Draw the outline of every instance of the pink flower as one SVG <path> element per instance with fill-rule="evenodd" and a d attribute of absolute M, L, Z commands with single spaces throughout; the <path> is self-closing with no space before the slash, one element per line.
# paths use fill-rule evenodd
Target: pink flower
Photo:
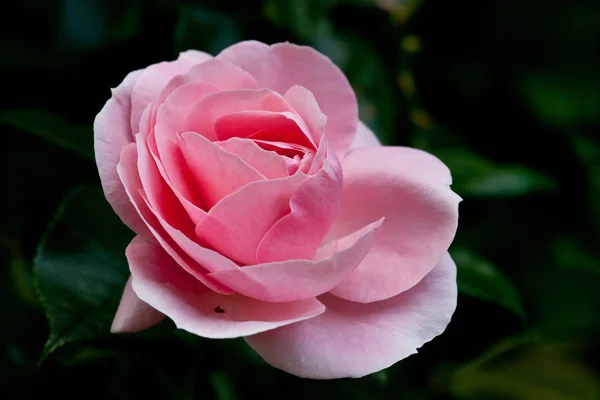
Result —
<path fill-rule="evenodd" d="M 451 176 L 445 165 L 432 155 L 410 148 L 381 146 L 371 131 L 358 120 L 356 98 L 345 76 L 328 58 L 310 48 L 283 43 L 270 46 L 252 41 L 233 45 L 215 57 L 196 51 L 183 52 L 176 61 L 159 63 L 130 73 L 115 90 L 95 121 L 95 153 L 105 195 L 120 218 L 137 234 L 126 250 L 131 274 L 112 326 L 113 333 L 145 330 L 167 316 L 180 328 L 206 338 L 242 338 L 270 364 L 298 376 L 317 378 L 358 377 L 381 370 L 408 356 L 445 329 L 456 306 L 455 266 L 447 251 L 457 229 L 459 197 L 450 190 Z"/>

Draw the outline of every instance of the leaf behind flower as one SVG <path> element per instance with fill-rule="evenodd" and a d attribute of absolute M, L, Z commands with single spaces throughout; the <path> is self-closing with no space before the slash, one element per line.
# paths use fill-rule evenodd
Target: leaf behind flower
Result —
<path fill-rule="evenodd" d="M 25 131 L 82 157 L 90 161 L 94 161 L 93 135 L 91 126 L 81 126 L 70 123 L 51 113 L 42 110 L 30 109 L 11 109 L 0 112 L 0 124 L 8 125 Z"/>
<path fill-rule="evenodd" d="M 105 199 L 99 187 L 82 187 L 74 190 L 67 195 L 39 247 L 35 261 L 35 284 L 50 324 L 51 332 L 42 354 L 42 360 L 57 349 L 67 343 L 78 340 L 95 338 L 109 335 L 111 322 L 118 305 L 122 291 L 128 277 L 128 270 L 125 255 L 125 248 L 133 235 L 113 212 Z"/>
<path fill-rule="evenodd" d="M 453 178 L 452 188 L 461 196 L 478 197 L 512 197 L 521 196 L 540 191 L 556 191 L 557 185 L 553 179 L 541 173 L 522 165 L 496 163 L 466 149 L 462 148 L 440 150 L 434 152 L 451 170 Z"/>
<path fill-rule="evenodd" d="M 465 249 L 453 249 L 451 254 L 457 266 L 457 278 L 459 291 L 473 297 L 496 303 L 514 312 L 520 316 L 524 316 L 525 314 L 519 293 L 511 281 L 494 265 L 470 251 Z"/>

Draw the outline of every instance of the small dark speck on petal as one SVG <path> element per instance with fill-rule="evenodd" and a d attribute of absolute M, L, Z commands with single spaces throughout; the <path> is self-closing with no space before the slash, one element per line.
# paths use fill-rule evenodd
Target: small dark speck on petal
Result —
<path fill-rule="evenodd" d="M 225 311 L 219 306 L 217 306 L 214 310 L 215 313 L 225 313 Z"/>

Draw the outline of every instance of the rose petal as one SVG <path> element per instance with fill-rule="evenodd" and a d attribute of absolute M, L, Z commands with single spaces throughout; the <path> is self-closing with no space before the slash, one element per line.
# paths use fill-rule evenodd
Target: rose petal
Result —
<path fill-rule="evenodd" d="M 153 213 L 147 206 L 141 194 L 143 193 L 142 184 L 140 177 L 137 171 L 137 154 L 136 145 L 132 143 L 123 148 L 117 170 L 129 198 L 131 202 L 153 236 L 152 240 L 156 240 L 175 261 L 192 276 L 211 289 L 219 293 L 226 294 L 232 294 L 232 290 L 215 281 L 211 278 L 206 276 L 208 272 L 203 266 L 199 265 L 185 253 L 181 251 L 173 240 L 164 230 Z"/>
<path fill-rule="evenodd" d="M 292 158 L 285 157 L 284 160 L 286 164 L 288 175 L 291 175 L 295 173 L 299 170 L 302 159 L 299 155 L 296 155 Z"/>
<path fill-rule="evenodd" d="M 351 149 L 366 147 L 374 147 L 381 146 L 381 143 L 375 134 L 370 130 L 368 126 L 361 121 L 359 121 L 355 138 L 350 148 Z"/>
<path fill-rule="evenodd" d="M 212 55 L 196 50 L 188 50 L 180 53 L 178 59 L 183 63 L 193 66 L 204 62 L 212 59 Z"/>
<path fill-rule="evenodd" d="M 331 244 L 321 252 L 324 257 L 318 261 L 302 260 L 291 260 L 254 265 L 225 270 L 210 274 L 213 278 L 241 294 L 260 300 L 272 302 L 281 302 L 308 299 L 325 293 L 334 287 L 353 271 L 370 250 L 374 241 L 378 229 L 382 221 L 379 221 L 360 230 L 349 236 Z"/>
<path fill-rule="evenodd" d="M 157 166 L 140 134 L 136 135 L 137 163 L 137 169 L 142 186 L 145 192 L 148 196 L 149 202 L 152 206 L 169 224 L 176 226 L 188 233 L 194 233 L 195 226 L 184 208 L 177 198 L 170 189 L 158 170 Z"/>
<path fill-rule="evenodd" d="M 127 282 L 123 292 L 119 306 L 112 323 L 111 329 L 111 333 L 128 333 L 139 332 L 149 328 L 161 322 L 166 316 L 139 299 L 133 290 L 131 284 L 131 276 Z"/>
<path fill-rule="evenodd" d="M 171 162 L 180 158 L 179 147 L 175 138 L 176 132 L 185 132 L 185 121 L 191 109 L 200 100 L 208 94 L 222 90 L 245 89 L 256 89 L 256 81 L 249 74 L 233 64 L 218 60 L 212 59 L 192 67 L 187 73 L 173 77 L 152 104 L 150 116 L 148 120 L 148 126 L 160 126 L 159 133 L 161 144 L 163 160 L 158 157 L 157 162 L 162 173 L 167 170 L 171 171 L 169 176 L 164 176 L 170 186 L 181 187 L 183 192 L 173 189 L 192 215 L 195 211 L 189 210 L 190 204 L 197 205 L 193 194 L 186 190 L 186 178 L 185 173 L 177 168 L 178 162 Z M 158 156 L 158 152 L 153 152 L 154 157 Z M 171 185 L 171 180 L 176 181 L 175 185 Z M 150 143 L 151 151 L 154 146 Z M 167 164 L 164 168 L 163 162 Z"/>
<path fill-rule="evenodd" d="M 194 131 L 204 136 L 211 141 L 215 141 L 229 138 L 227 137 L 219 138 L 215 131 L 215 124 L 218 119 L 226 115 L 242 111 L 252 111 L 293 112 L 293 108 L 279 95 L 271 90 L 262 89 L 258 90 L 237 90 L 223 91 L 207 96 L 196 103 L 185 118 L 185 131 Z"/>
<path fill-rule="evenodd" d="M 317 152 L 312 157 L 304 157 L 302 164 L 307 160 L 307 166 L 301 165 L 301 170 L 307 169 L 307 173 L 310 175 L 313 175 L 323 168 L 324 163 L 330 158 L 333 160 L 328 162 L 333 164 L 331 168 L 335 168 L 336 174 L 340 175 L 341 180 L 343 175 L 339 161 L 333 152 L 329 148 L 329 144 L 326 136 L 322 136 L 320 142 Z"/>
<path fill-rule="evenodd" d="M 295 85 L 288 89 L 283 98 L 291 105 L 306 124 L 308 128 L 314 143 L 319 143 L 325 131 L 327 120 L 327 116 L 323 114 L 313 94 L 307 89 L 301 86 Z"/>
<path fill-rule="evenodd" d="M 281 43 L 269 46 L 257 41 L 246 41 L 238 43 L 223 50 L 216 58 L 226 60 L 249 72 L 258 81 L 258 86 L 272 89 L 283 95 L 290 88 L 295 85 L 303 86 L 313 94 L 317 101 L 320 108 L 328 118 L 326 130 L 332 146 L 340 159 L 354 139 L 358 117 L 358 109 L 355 94 L 343 73 L 330 59 L 309 47 L 299 46 L 288 43 Z"/>
<path fill-rule="evenodd" d="M 290 199 L 290 212 L 273 224 L 261 240 L 256 251 L 256 259 L 258 263 L 280 261 L 292 259 L 312 259 L 315 253 L 328 231 L 339 209 L 342 187 L 342 172 L 341 167 L 333 151 L 330 151 L 322 169 L 301 184 Z M 327 146 L 326 139 L 320 146 Z"/>
<path fill-rule="evenodd" d="M 255 254 L 258 244 L 266 232 L 276 221 L 289 212 L 289 201 L 294 192 L 307 177 L 303 174 L 296 174 L 285 178 L 253 182 L 220 200 L 208 213 L 196 227 L 196 235 L 218 252 L 242 264 L 256 264 Z"/>
<path fill-rule="evenodd" d="M 215 121 L 214 130 L 219 140 L 225 140 L 232 137 L 251 138 L 272 141 L 279 141 L 296 144 L 310 148 L 316 148 L 303 121 L 295 113 L 289 112 L 276 112 L 260 110 L 240 111 L 225 115 Z"/>
<path fill-rule="evenodd" d="M 217 87 L 223 91 L 246 89 L 257 89 L 257 82 L 250 74 L 237 66 L 225 61 L 216 59 L 212 59 L 190 68 L 185 74 L 178 75 L 172 78 L 161 92 L 157 98 L 157 106 L 163 103 L 170 95 L 174 91 L 181 86 L 191 83 L 206 83 Z"/>
<path fill-rule="evenodd" d="M 322 313 L 326 309 L 318 300 L 312 299 L 286 303 L 268 303 L 247 298 L 240 295 L 224 296 L 211 291 L 183 271 L 164 250 L 136 236 L 125 251 L 132 272 L 133 288 L 138 297 L 172 319 L 177 327 L 200 336 L 210 338 L 232 338 L 249 335 L 275 328 L 314 317 Z"/>
<path fill-rule="evenodd" d="M 210 84 L 198 82 L 193 82 L 182 85 L 172 92 L 158 108 L 154 130 L 148 135 L 148 145 L 159 170 L 164 179 L 183 205 L 194 222 L 198 221 L 205 213 L 200 210 L 208 208 L 203 202 L 199 192 L 191 183 L 192 181 L 190 172 L 186 166 L 185 160 L 181 152 L 178 132 L 182 132 L 181 122 L 196 102 L 206 96 L 219 90 L 216 86 Z"/>
<path fill-rule="evenodd" d="M 249 140 L 233 137 L 224 141 L 216 142 L 220 147 L 229 152 L 236 155 L 246 163 L 251 166 L 268 179 L 273 179 L 282 178 L 288 176 L 288 169 L 286 163 L 285 158 L 272 151 L 264 150 L 252 140 Z"/>
<path fill-rule="evenodd" d="M 296 144 L 277 141 L 271 141 L 259 139 L 252 138 L 251 140 L 258 145 L 263 149 L 269 151 L 273 151 L 280 155 L 284 156 L 287 158 L 295 158 L 297 157 L 302 158 L 308 150 L 304 147 Z"/>
<path fill-rule="evenodd" d="M 240 267 L 231 260 L 217 252 L 208 248 L 194 240 L 195 236 L 191 237 L 185 234 L 185 233 L 169 224 L 151 205 L 145 193 L 140 194 L 146 205 L 153 214 L 160 225 L 183 253 L 209 272 L 214 272 L 236 268 Z"/>
<path fill-rule="evenodd" d="M 195 132 L 186 132 L 180 136 L 180 146 L 189 169 L 191 178 L 202 195 L 205 204 L 210 209 L 220 200 L 226 196 L 237 191 L 244 186 L 252 182 L 266 180 L 264 176 L 237 156 L 222 149 L 221 147 Z"/>
<path fill-rule="evenodd" d="M 165 98 L 163 103 L 157 106 L 156 120 L 154 124 L 164 125 L 169 128 L 167 131 L 172 137 L 177 133 L 183 133 L 186 129 L 185 124 L 185 120 L 197 103 L 199 101 L 209 95 L 220 91 L 219 87 L 213 84 L 204 82 L 192 82 L 181 85 L 173 91 Z"/>
<path fill-rule="evenodd" d="M 149 121 L 149 126 L 154 126 L 159 118 L 158 115 L 163 107 L 160 124 L 172 127 L 168 131 L 184 132 L 190 130 L 181 125 L 185 122 L 190 109 L 207 94 L 205 89 L 220 91 L 226 91 L 238 89 L 256 89 L 256 80 L 245 71 L 230 63 L 220 60 L 212 59 L 192 67 L 186 74 L 177 75 L 170 80 L 152 104 L 152 110 Z M 202 94 L 197 90 L 201 88 Z"/>
<path fill-rule="evenodd" d="M 190 51 L 192 52 L 181 53 L 178 59 L 174 61 L 154 64 L 144 69 L 132 90 L 131 97 L 131 103 L 132 105 L 130 119 L 131 129 L 133 133 L 139 132 L 139 123 L 143 112 L 147 105 L 157 98 L 163 89 L 173 77 L 186 72 L 192 67 L 212 59 L 211 55 L 197 51 Z"/>
<path fill-rule="evenodd" d="M 169 176 L 159 155 L 157 147 L 155 134 L 152 130 L 148 137 L 147 142 L 148 148 L 156 166 L 164 180 L 185 209 L 192 221 L 196 224 L 206 215 L 205 209 L 207 208 L 203 201 L 201 196 L 192 183 L 189 169 L 180 167 L 185 166 L 185 161 L 179 147 L 169 149 L 166 153 L 168 154 L 169 163 L 179 163 L 178 173 L 173 173 Z M 163 148 L 171 147 L 171 143 L 163 144 Z M 163 129 L 160 125 L 156 129 Z M 168 139 L 169 143 L 172 140 Z"/>
<path fill-rule="evenodd" d="M 172 247 L 173 251 L 177 248 L 196 263 L 188 262 L 192 266 L 184 267 L 195 270 L 192 274 L 205 275 L 208 271 L 212 272 L 224 269 L 238 267 L 232 261 L 211 250 L 205 248 L 191 239 L 196 237 L 195 232 L 195 226 L 176 197 L 170 190 L 158 172 L 157 168 L 150 156 L 146 147 L 141 140 L 141 135 L 137 134 L 137 146 L 138 154 L 138 169 L 142 185 L 144 190 L 139 193 L 145 204 L 154 216 L 153 220 L 157 220 L 167 234 L 162 237 L 169 237 L 176 243 Z M 202 219 L 207 214 L 203 212 Z M 203 266 L 201 268 L 193 266 Z"/>
<path fill-rule="evenodd" d="M 344 185 L 340 210 L 325 241 L 343 236 L 366 224 L 382 217 L 386 218 L 373 249 L 354 272 L 330 293 L 348 300 L 363 302 L 370 302 L 390 298 L 414 286 L 431 270 L 446 252 L 456 233 L 458 218 L 458 204 L 461 199 L 449 187 L 451 180 L 450 172 L 444 164 L 433 156 L 420 150 L 398 147 L 372 147 L 352 150 L 343 161 Z"/>
<path fill-rule="evenodd" d="M 121 150 L 127 145 L 134 142 L 134 137 L 131 131 L 130 124 L 131 101 L 130 97 L 132 88 L 143 71 L 139 70 L 130 73 L 118 87 L 112 91 L 112 96 L 97 115 L 94 122 L 94 146 L 96 161 L 105 196 L 115 212 L 128 227 L 138 234 L 142 234 L 146 237 L 153 237 L 139 216 L 128 197 L 119 178 L 116 167 L 119 161 Z"/>
<path fill-rule="evenodd" d="M 348 377 L 361 377 L 386 368 L 416 352 L 424 344 L 443 332 L 448 324 L 455 309 L 457 296 L 456 279 L 456 266 L 447 253 L 435 268 L 416 286 L 408 291 L 387 300 L 367 304 L 353 303 L 328 294 L 318 298 L 327 307 L 326 312 L 312 319 L 245 338 L 247 342 L 266 361 L 275 367 L 301 377 L 324 379 Z"/>

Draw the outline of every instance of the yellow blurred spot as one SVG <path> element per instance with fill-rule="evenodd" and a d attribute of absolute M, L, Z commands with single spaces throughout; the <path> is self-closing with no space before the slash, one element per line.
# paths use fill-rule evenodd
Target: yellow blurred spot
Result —
<path fill-rule="evenodd" d="M 393 1 L 383 1 L 381 0 L 377 2 L 385 4 L 380 4 L 380 7 L 387 10 L 391 16 L 394 21 L 399 24 L 403 24 L 408 21 L 413 14 L 417 6 L 421 0 L 415 0 Z"/>
<path fill-rule="evenodd" d="M 374 2 L 376 6 L 380 8 L 389 12 L 393 11 L 396 8 L 400 7 L 400 0 L 375 0 Z"/>
<path fill-rule="evenodd" d="M 409 35 L 404 38 L 401 45 L 403 50 L 410 53 L 415 53 L 421 50 L 421 41 L 419 37 L 413 35 Z"/>
<path fill-rule="evenodd" d="M 414 124 L 421 128 L 426 130 L 432 128 L 433 124 L 433 120 L 428 113 L 421 109 L 415 109 L 410 112 L 410 117 Z"/>
<path fill-rule="evenodd" d="M 415 89 L 414 80 L 412 75 L 410 71 L 406 70 L 401 70 L 397 76 L 397 82 L 400 88 L 405 95 L 412 95 L 415 93 Z"/>

